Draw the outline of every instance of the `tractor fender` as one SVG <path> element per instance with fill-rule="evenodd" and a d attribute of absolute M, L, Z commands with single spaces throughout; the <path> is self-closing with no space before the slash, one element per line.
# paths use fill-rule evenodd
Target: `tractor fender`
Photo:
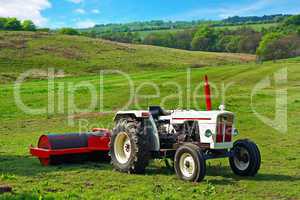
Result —
<path fill-rule="evenodd" d="M 147 133 L 148 134 L 149 134 L 150 151 L 159 151 L 160 149 L 160 145 L 159 136 L 156 124 L 152 116 L 150 115 L 146 116 L 148 117 L 143 116 L 144 113 L 149 113 L 149 111 L 118 111 L 114 118 L 115 123 L 116 122 L 123 118 L 131 117 L 133 118 L 146 120 L 147 128 L 146 127 Z"/>

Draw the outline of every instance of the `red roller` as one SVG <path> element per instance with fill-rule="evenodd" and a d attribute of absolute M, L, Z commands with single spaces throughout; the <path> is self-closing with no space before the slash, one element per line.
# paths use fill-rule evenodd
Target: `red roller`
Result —
<path fill-rule="evenodd" d="M 206 106 L 207 111 L 210 111 L 212 108 L 211 101 L 211 97 L 210 86 L 209 84 L 207 75 L 205 75 L 205 79 L 204 88 L 205 92 Z"/>
<path fill-rule="evenodd" d="M 39 140 L 37 148 L 30 146 L 30 153 L 34 156 L 38 157 L 41 164 L 45 166 L 62 163 L 68 162 L 72 162 L 90 160 L 95 161 L 100 160 L 104 160 L 108 159 L 109 145 L 111 135 L 110 131 L 106 129 L 93 129 L 93 132 L 85 133 L 62 134 L 58 134 L 42 135 Z"/>

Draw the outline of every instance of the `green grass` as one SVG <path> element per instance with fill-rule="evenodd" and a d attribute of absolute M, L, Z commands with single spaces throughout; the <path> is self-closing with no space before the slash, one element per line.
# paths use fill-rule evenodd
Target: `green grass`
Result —
<path fill-rule="evenodd" d="M 216 65 L 233 64 L 252 61 L 255 60 L 255 56 L 244 54 L 210 53 L 204 52 L 194 52 L 150 46 L 125 44 L 117 43 L 77 36 L 69 36 L 43 33 L 21 32 L 0 32 L 0 82 L 7 82 L 15 80 L 19 74 L 29 69 L 36 68 L 44 70 L 51 68 L 63 70 L 66 76 L 87 75 L 92 75 L 97 73 L 103 69 L 117 69 L 128 72 L 147 71 L 170 69 L 183 69 L 189 67 L 195 68 L 199 67 Z M 34 73 L 36 78 L 43 78 L 46 71 Z"/>
<path fill-rule="evenodd" d="M 199 184 L 184 182 L 177 179 L 175 174 L 164 166 L 161 161 L 152 162 L 145 175 L 132 175 L 115 172 L 109 164 L 103 163 L 89 163 L 85 164 L 47 167 L 42 167 L 36 158 L 29 157 L 28 148 L 29 144 L 36 144 L 40 134 L 51 132 L 60 133 L 78 131 L 80 120 L 88 120 L 90 128 L 97 126 L 111 127 L 113 114 L 94 115 L 100 109 L 99 101 L 93 112 L 84 114 L 76 113 L 75 126 L 68 126 L 68 112 L 37 115 L 28 115 L 21 111 L 14 103 L 13 90 L 13 84 L 0 84 L 0 185 L 9 185 L 13 187 L 13 194 L 0 195 L 0 199 L 13 199 L 17 198 L 40 199 L 184 199 L 299 199 L 300 171 L 300 127 L 299 123 L 300 109 L 300 59 L 296 58 L 275 63 L 269 62 L 261 65 L 252 63 L 198 68 L 192 70 L 191 77 L 192 81 L 191 90 L 200 93 L 204 90 L 196 87 L 206 73 L 219 90 L 223 83 L 227 84 L 233 82 L 226 93 L 226 101 L 227 109 L 236 113 L 237 119 L 237 126 L 240 132 L 239 138 L 251 138 L 259 145 L 262 156 L 262 165 L 258 175 L 254 177 L 239 177 L 233 174 L 229 168 L 227 159 L 216 160 L 207 162 L 208 169 L 206 179 Z M 267 76 L 273 77 L 273 73 L 286 67 L 288 71 L 288 83 L 284 87 L 288 87 L 288 132 L 284 134 L 277 131 L 261 122 L 251 110 L 251 91 L 258 82 Z M 186 72 L 183 66 L 179 69 L 171 68 L 144 72 L 138 71 L 130 73 L 136 88 L 143 83 L 148 82 L 157 84 L 160 90 L 160 96 L 147 99 L 137 97 L 142 108 L 146 108 L 148 104 L 160 104 L 163 97 L 170 96 L 164 105 L 167 109 L 178 108 L 178 97 L 182 97 L 183 108 L 187 106 L 186 77 Z M 118 75 L 108 74 L 104 80 L 104 107 L 105 111 L 118 110 L 128 99 L 128 85 L 125 79 Z M 33 80 L 25 83 L 20 91 L 25 104 L 34 108 L 47 106 L 47 80 Z M 273 85 L 261 91 L 253 100 L 254 107 L 259 113 L 274 118 L 275 86 Z M 56 78 L 55 101 L 58 102 L 57 91 L 58 84 L 77 84 L 87 80 L 99 89 L 99 76 L 86 74 L 85 76 Z M 83 108 L 89 105 L 89 92 L 81 88 L 75 96 L 77 106 Z M 154 94 L 153 88 L 146 86 L 139 94 Z M 181 95 L 173 85 L 165 85 L 169 81 L 177 83 L 183 90 Z M 212 104 L 216 108 L 221 101 L 218 96 L 214 96 Z M 204 99 L 200 98 L 197 102 L 204 108 Z M 65 104 L 70 93 L 65 92 Z M 53 36 L 47 36 L 43 40 L 47 41 Z M 129 108 L 137 108 L 132 103 Z M 81 39 L 89 43 L 90 39 Z M 212 94 L 217 94 L 215 89 Z M 34 41 L 30 45 L 36 45 Z"/>

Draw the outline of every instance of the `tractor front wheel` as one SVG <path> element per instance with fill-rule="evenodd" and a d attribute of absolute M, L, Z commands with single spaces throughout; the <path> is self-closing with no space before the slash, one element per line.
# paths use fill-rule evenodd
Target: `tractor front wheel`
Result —
<path fill-rule="evenodd" d="M 179 147 L 176 152 L 175 157 L 174 163 L 175 171 L 178 177 L 183 180 L 188 181 L 194 182 L 198 182 L 202 181 L 205 176 L 206 172 L 206 163 L 201 150 L 199 147 L 193 144 L 186 144 Z"/>
<path fill-rule="evenodd" d="M 260 152 L 256 144 L 253 142 L 249 140 L 239 140 L 234 143 L 233 149 L 234 155 L 234 156 L 229 158 L 230 165 L 233 172 L 238 175 L 241 176 L 255 176 L 260 168 L 261 160 Z"/>

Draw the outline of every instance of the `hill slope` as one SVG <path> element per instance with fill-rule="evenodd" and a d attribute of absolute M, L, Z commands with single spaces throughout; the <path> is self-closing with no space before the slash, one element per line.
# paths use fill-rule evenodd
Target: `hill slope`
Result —
<path fill-rule="evenodd" d="M 1 80 L 15 79 L 18 74 L 26 70 L 34 68 L 44 69 L 51 68 L 63 69 L 66 74 L 74 75 L 83 74 L 92 74 L 102 69 L 118 69 L 123 71 L 156 70 L 160 70 L 164 68 L 176 68 L 197 67 L 254 61 L 255 56 L 242 54 L 210 53 L 204 52 L 193 52 L 150 46 L 124 44 L 89 38 L 76 36 L 71 36 L 43 33 L 21 32 L 0 32 L 0 72 Z"/>
<path fill-rule="evenodd" d="M 300 106 L 300 77 L 299 58 L 276 62 L 267 62 L 261 65 L 253 64 L 192 69 L 191 78 L 191 90 L 190 95 L 197 95 L 200 90 L 198 84 L 207 73 L 214 88 L 213 107 L 216 108 L 221 101 L 215 89 L 221 91 L 223 83 L 230 86 L 226 92 L 226 108 L 236 113 L 237 119 L 237 127 L 240 132 L 239 138 L 250 138 L 259 145 L 262 156 L 262 165 L 258 175 L 254 177 L 237 177 L 230 170 L 227 159 L 212 160 L 207 162 L 208 169 L 205 181 L 199 184 L 185 182 L 178 180 L 173 172 L 164 166 L 162 161 L 153 162 L 147 169 L 146 175 L 132 175 L 113 172 L 110 164 L 100 163 L 89 163 L 82 165 L 77 165 L 53 167 L 43 167 L 39 165 L 38 160 L 28 155 L 28 146 L 37 142 L 39 135 L 48 132 L 77 132 L 83 124 L 83 129 L 94 127 L 112 127 L 113 114 L 98 114 L 100 105 L 89 113 L 78 113 L 74 128 L 67 125 L 68 113 L 55 113 L 51 115 L 29 115 L 23 112 L 15 105 L 13 94 L 13 84 L 0 85 L 0 104 L 5 106 L 0 107 L 0 185 L 11 185 L 15 192 L 7 195 L 7 199 L 45 199 L 52 197 L 56 199 L 189 199 L 270 199 L 299 199 L 300 176 L 299 172 L 300 164 L 300 128 L 299 124 Z M 187 103 L 187 83 L 185 70 L 164 70 L 146 73 L 135 73 L 132 77 L 136 88 L 146 82 L 157 84 L 161 95 L 146 99 L 139 96 L 138 103 L 142 108 L 146 108 L 148 104 L 161 104 L 166 108 L 178 108 L 180 103 L 178 98 L 182 97 L 184 108 Z M 105 78 L 104 101 L 104 110 L 118 110 L 129 100 L 127 81 L 122 77 L 110 74 Z M 261 121 L 254 112 L 255 109 L 259 114 L 274 119 L 276 92 L 284 87 L 288 89 L 287 109 L 288 113 L 288 132 L 284 133 L 279 132 Z M 20 93 L 25 104 L 33 108 L 40 108 L 48 105 L 48 82 L 43 80 L 25 82 Z M 99 88 L 99 77 L 95 76 L 63 78 L 56 80 L 66 86 L 70 83 L 79 84 L 86 81 Z M 74 98 L 77 105 L 83 108 L 90 106 L 89 90 L 79 90 Z M 288 73 L 288 84 L 277 86 L 273 84 L 273 74 L 285 68 Z M 261 80 L 265 80 L 266 76 L 270 77 L 272 85 L 254 95 L 253 102 L 250 97 L 254 88 Z M 151 86 L 144 85 L 142 94 L 156 94 Z M 177 83 L 181 87 L 183 93 L 178 92 L 174 84 L 164 85 L 169 82 Z M 192 105 L 193 109 L 205 101 L 203 97 Z M 65 105 L 67 105 L 69 93 L 66 92 Z M 131 108 L 138 108 L 132 103 Z M 54 96 L 58 99 L 58 92 Z"/>

